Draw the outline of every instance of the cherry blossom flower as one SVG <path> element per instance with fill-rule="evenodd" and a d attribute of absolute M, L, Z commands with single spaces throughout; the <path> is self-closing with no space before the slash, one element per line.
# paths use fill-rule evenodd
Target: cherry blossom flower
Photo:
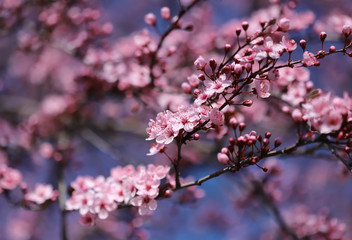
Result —
<path fill-rule="evenodd" d="M 205 93 L 209 96 L 211 96 L 216 93 L 221 93 L 228 87 L 232 84 L 232 82 L 229 78 L 228 80 L 225 74 L 222 74 L 219 78 L 214 81 L 209 80 L 205 80 L 204 83 L 204 84 L 206 87 Z"/>
<path fill-rule="evenodd" d="M 201 92 L 197 97 L 197 98 L 194 103 L 199 106 L 206 102 L 207 100 L 210 96 L 205 92 Z"/>
<path fill-rule="evenodd" d="M 38 204 L 42 204 L 47 201 L 50 200 L 55 201 L 58 195 L 58 194 L 57 190 L 54 190 L 52 186 L 53 185 L 43 184 L 36 184 L 36 185 L 33 191 L 30 191 L 25 194 L 24 199 L 31 202 Z"/>
<path fill-rule="evenodd" d="M 149 196 L 150 195 L 146 195 L 142 196 L 138 196 L 134 198 L 131 200 L 131 204 L 136 207 L 138 207 L 138 213 L 141 215 L 150 215 L 157 207 L 157 201 Z"/>
<path fill-rule="evenodd" d="M 282 41 L 280 43 L 284 48 L 287 52 L 293 52 L 297 47 L 297 46 L 296 42 L 292 39 L 291 40 L 286 38 L 284 35 L 282 38 Z"/>
<path fill-rule="evenodd" d="M 272 59 L 278 59 L 281 55 L 284 48 L 285 47 L 280 44 L 274 44 L 274 43 L 271 37 L 266 37 L 264 41 L 263 45 L 255 45 L 252 50 L 256 52 L 255 59 L 255 60 L 260 61 L 264 59 L 269 57 Z"/>
<path fill-rule="evenodd" d="M 210 111 L 209 116 L 210 120 L 216 125 L 223 125 L 224 123 L 224 118 L 225 118 L 224 114 L 220 111 L 219 110 L 218 108 L 214 108 Z"/>
<path fill-rule="evenodd" d="M 312 66 L 317 63 L 317 60 L 313 53 L 306 51 L 305 51 L 303 55 L 303 59 L 302 61 L 303 65 L 308 67 L 311 66 Z"/>
<path fill-rule="evenodd" d="M 325 94 L 327 95 L 322 94 L 322 95 L 316 97 L 312 99 L 306 103 L 302 105 L 304 110 L 304 115 L 308 118 L 313 129 L 321 133 L 325 133 L 326 134 L 340 129 L 343 121 L 342 116 L 344 112 L 343 108 L 339 108 L 330 103 L 334 101 L 331 100 L 331 94 Z"/>
<path fill-rule="evenodd" d="M 268 80 L 256 80 L 255 83 L 255 87 L 257 95 L 262 98 L 268 98 L 271 94 L 269 92 L 270 88 L 270 84 Z"/>
<path fill-rule="evenodd" d="M 0 165 L 0 193 L 2 189 L 11 190 L 15 189 L 21 182 L 22 180 L 22 175 L 18 170 L 5 166 L 7 165 L 1 164 Z"/>
<path fill-rule="evenodd" d="M 96 195 L 93 204 L 90 209 L 90 212 L 93 213 L 97 214 L 100 219 L 105 219 L 108 217 L 108 213 L 116 209 L 117 207 L 117 203 L 114 201 L 112 196 L 107 193 L 99 193 L 97 194 Z"/>
<path fill-rule="evenodd" d="M 235 59 L 243 64 L 244 63 L 251 63 L 255 60 L 256 56 L 256 52 L 251 48 L 247 48 L 240 51 L 240 52 L 235 55 Z"/>

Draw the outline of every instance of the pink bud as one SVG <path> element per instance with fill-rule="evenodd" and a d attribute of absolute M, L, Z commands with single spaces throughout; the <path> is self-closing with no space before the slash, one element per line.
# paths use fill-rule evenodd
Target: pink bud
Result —
<path fill-rule="evenodd" d="M 247 100 L 243 102 L 242 105 L 248 107 L 252 106 L 253 102 L 252 100 Z"/>
<path fill-rule="evenodd" d="M 299 45 L 300 43 L 300 45 L 303 50 L 304 51 L 305 51 L 306 45 L 306 40 L 302 40 L 304 39 L 300 40 Z"/>
<path fill-rule="evenodd" d="M 199 80 L 204 81 L 205 79 L 205 78 L 204 74 L 200 74 L 198 77 Z"/>
<path fill-rule="evenodd" d="M 240 76 L 242 74 L 243 70 L 242 65 L 240 64 L 235 64 L 234 67 L 234 71 L 237 76 Z"/>
<path fill-rule="evenodd" d="M 242 29 L 238 28 L 236 30 L 236 35 L 239 36 L 241 32 L 241 30 Z"/>
<path fill-rule="evenodd" d="M 330 46 L 329 51 L 329 53 L 333 53 L 336 52 L 336 47 L 334 46 Z"/>
<path fill-rule="evenodd" d="M 171 17 L 171 13 L 169 8 L 167 7 L 162 7 L 161 10 L 161 15 L 163 19 L 169 20 Z"/>
<path fill-rule="evenodd" d="M 222 153 L 218 153 L 217 156 L 218 161 L 222 164 L 226 164 L 225 165 L 229 163 L 229 158 L 226 154 Z"/>
<path fill-rule="evenodd" d="M 226 154 L 230 153 L 229 152 L 228 148 L 225 148 L 225 147 L 221 149 L 221 153 Z"/>
<path fill-rule="evenodd" d="M 206 63 L 205 59 L 201 56 L 200 56 L 195 60 L 194 64 L 197 70 L 202 70 L 202 71 L 204 70 L 207 63 Z"/>
<path fill-rule="evenodd" d="M 152 13 L 149 13 L 145 15 L 144 20 L 147 24 L 152 26 L 156 26 L 156 22 L 157 22 L 156 16 Z"/>
<path fill-rule="evenodd" d="M 192 88 L 188 83 L 184 82 L 181 84 L 181 87 L 184 93 L 188 94 L 191 93 Z"/>
<path fill-rule="evenodd" d="M 295 122 L 301 122 L 302 120 L 302 114 L 300 110 L 299 109 L 295 109 L 295 111 L 294 109 L 291 115 L 292 117 Z"/>
<path fill-rule="evenodd" d="M 241 132 L 246 128 L 246 124 L 242 122 L 242 123 L 239 124 L 239 129 Z"/>
<path fill-rule="evenodd" d="M 248 29 L 249 25 L 250 24 L 246 21 L 243 21 L 242 23 L 242 27 L 244 30 L 245 31 Z"/>
<path fill-rule="evenodd" d="M 233 117 L 233 119 L 232 117 L 229 121 L 229 123 L 235 130 L 237 128 L 238 124 L 238 123 L 237 119 Z"/>
<path fill-rule="evenodd" d="M 351 26 L 346 24 L 346 25 L 343 26 L 342 32 L 346 38 L 350 36 L 352 32 L 352 30 Z"/>
<path fill-rule="evenodd" d="M 327 35 L 327 33 L 325 32 L 321 32 L 320 35 L 320 39 L 322 42 L 326 39 Z"/>
<path fill-rule="evenodd" d="M 199 140 L 200 139 L 200 135 L 197 133 L 195 133 L 193 137 L 194 140 Z"/>
<path fill-rule="evenodd" d="M 166 198 L 170 198 L 172 196 L 173 192 L 171 189 L 169 189 L 165 191 L 164 196 Z"/>
<path fill-rule="evenodd" d="M 231 47 L 231 45 L 229 44 L 225 44 L 224 49 L 226 54 L 227 53 L 230 51 Z"/>
<path fill-rule="evenodd" d="M 213 72 L 214 72 L 217 66 L 217 61 L 216 63 L 215 59 L 210 59 L 209 62 L 209 64 Z"/>
<path fill-rule="evenodd" d="M 280 146 L 282 143 L 282 142 L 281 138 L 277 137 L 276 139 L 275 137 L 274 144 L 275 148 Z"/>

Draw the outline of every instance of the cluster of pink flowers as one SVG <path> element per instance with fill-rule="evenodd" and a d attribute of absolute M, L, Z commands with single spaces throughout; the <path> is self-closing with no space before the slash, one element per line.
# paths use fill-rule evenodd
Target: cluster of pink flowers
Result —
<path fill-rule="evenodd" d="M 151 140 L 156 139 L 156 142 L 160 144 L 169 144 L 178 136 L 185 132 L 192 132 L 195 128 L 205 121 L 209 120 L 216 125 L 222 125 L 224 121 L 224 115 L 216 108 L 211 109 L 211 108 L 203 105 L 198 107 L 198 106 L 191 105 L 189 106 L 180 106 L 176 112 L 172 112 L 167 110 L 158 114 L 155 120 L 150 120 L 149 125 L 146 131 L 150 136 L 145 140 Z"/>
<path fill-rule="evenodd" d="M 338 219 L 329 217 L 326 213 L 314 214 L 310 214 L 305 207 L 299 206 L 293 208 L 289 213 L 288 221 L 293 228 L 295 232 L 300 239 L 304 239 L 306 238 L 314 240 L 327 239 L 336 240 L 340 240 L 345 239 L 346 224 L 339 221 Z"/>
<path fill-rule="evenodd" d="M 307 103 L 303 104 L 303 114 L 309 121 L 312 129 L 324 134 L 327 134 L 336 131 L 340 129 L 344 120 L 344 117 L 348 117 L 345 119 L 351 120 L 352 114 L 351 115 L 352 105 L 352 99 L 346 93 L 343 99 L 338 97 L 331 98 L 331 94 L 324 94 L 322 93 L 308 100 Z"/>
<path fill-rule="evenodd" d="M 36 184 L 34 190 L 30 191 L 27 191 L 25 195 L 24 194 L 24 199 L 29 202 L 31 202 L 39 205 L 44 203 L 47 201 L 54 201 L 57 199 L 58 195 L 58 191 L 53 189 L 53 188 L 51 185 L 47 184 Z"/>
<path fill-rule="evenodd" d="M 89 214 L 97 215 L 99 219 L 106 219 L 111 211 L 115 210 L 120 205 L 128 205 L 130 204 L 138 208 L 139 215 L 146 215 L 152 213 L 157 207 L 157 203 L 155 199 L 159 193 L 160 180 L 166 177 L 170 169 L 168 166 L 156 166 L 151 164 L 147 166 L 139 166 L 136 170 L 131 164 L 124 167 L 116 167 L 111 170 L 111 175 L 107 178 L 100 176 L 94 178 L 89 176 L 85 177 L 79 176 L 74 182 L 70 183 L 73 190 L 71 198 L 67 200 L 66 207 L 67 210 L 78 210 L 83 217 Z"/>

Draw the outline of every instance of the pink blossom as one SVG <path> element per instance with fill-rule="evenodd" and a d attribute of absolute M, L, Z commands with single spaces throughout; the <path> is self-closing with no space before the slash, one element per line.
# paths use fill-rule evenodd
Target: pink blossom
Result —
<path fill-rule="evenodd" d="M 3 164 L 0 164 L 0 191 L 3 189 L 9 190 L 13 190 L 14 189 L 21 183 L 22 179 L 22 175 L 18 170 L 11 168 L 10 168 Z"/>
<path fill-rule="evenodd" d="M 214 108 L 210 111 L 209 116 L 210 121 L 211 121 L 216 125 L 223 125 L 224 123 L 224 118 L 225 118 L 224 114 L 220 111 L 219 110 L 218 108 Z"/>
<path fill-rule="evenodd" d="M 312 66 L 317 63 L 317 60 L 313 53 L 306 51 L 305 51 L 303 55 L 303 59 L 302 62 L 304 66 Z"/>
<path fill-rule="evenodd" d="M 150 152 L 146 154 L 149 156 L 154 155 L 158 153 L 164 149 L 165 149 L 165 145 L 164 144 L 154 143 L 153 143 L 150 148 L 149 151 Z"/>
<path fill-rule="evenodd" d="M 244 63 L 251 63 L 255 60 L 256 56 L 256 52 L 251 48 L 247 48 L 240 51 L 240 52 L 235 55 L 235 59 L 243 64 Z"/>
<path fill-rule="evenodd" d="M 284 48 L 288 52 L 293 52 L 297 47 L 297 46 L 296 42 L 292 39 L 291 40 L 286 38 L 284 35 L 282 38 L 282 41 L 280 43 Z"/>
<path fill-rule="evenodd" d="M 199 106 L 205 102 L 206 102 L 209 97 L 211 97 L 205 92 L 200 93 L 197 97 L 197 98 L 194 103 Z"/>
<path fill-rule="evenodd" d="M 260 61 L 264 59 L 269 57 L 273 59 L 278 59 L 281 55 L 284 48 L 285 47 L 280 44 L 274 44 L 274 43 L 271 37 L 266 37 L 264 41 L 263 45 L 255 45 L 252 50 L 256 52 L 255 59 L 255 60 Z"/>
<path fill-rule="evenodd" d="M 270 69 L 272 70 L 268 71 L 267 75 L 267 79 L 270 81 L 275 81 L 279 79 L 280 75 L 278 70 L 276 69 Z"/>
<path fill-rule="evenodd" d="M 90 212 L 93 213 L 97 214 L 100 219 L 105 219 L 108 217 L 108 213 L 116 209 L 117 207 L 117 203 L 114 201 L 112 196 L 107 193 L 98 193 L 95 197 L 93 205 L 91 207 Z"/>
<path fill-rule="evenodd" d="M 214 81 L 210 80 L 203 81 L 206 87 L 205 93 L 209 96 L 211 96 L 216 93 L 222 93 L 227 87 L 231 86 L 232 82 L 229 78 L 228 80 L 225 74 L 222 74 L 219 78 Z"/>
<path fill-rule="evenodd" d="M 189 83 L 192 87 L 198 87 L 200 83 L 200 81 L 198 77 L 194 74 L 193 74 L 189 77 L 187 77 L 187 79 Z"/>
<path fill-rule="evenodd" d="M 69 210 L 79 210 L 79 211 L 81 215 L 87 215 L 94 202 L 94 198 L 95 194 L 94 191 L 90 190 L 91 191 L 84 192 L 78 193 L 80 192 L 74 192 L 71 198 L 66 201 L 66 209 Z"/>
<path fill-rule="evenodd" d="M 24 197 L 25 200 L 38 204 L 42 204 L 47 201 L 50 200 L 55 201 L 58 195 L 58 193 L 55 189 L 54 191 L 53 188 L 51 185 L 45 184 L 36 184 L 35 189 L 32 191 L 27 192 Z"/>
<path fill-rule="evenodd" d="M 270 88 L 270 84 L 268 80 L 256 80 L 255 83 L 255 88 L 258 96 L 262 98 L 268 98 L 271 94 L 269 92 Z"/>
<path fill-rule="evenodd" d="M 141 215 L 150 215 L 157 207 L 157 201 L 149 196 L 150 195 L 145 195 L 143 196 L 138 196 L 132 199 L 131 202 L 132 205 L 138 207 L 138 213 Z"/>
<path fill-rule="evenodd" d="M 321 133 L 325 133 L 325 134 L 336 131 L 340 129 L 343 121 L 342 116 L 344 112 L 343 108 L 339 108 L 330 103 L 332 102 L 330 93 L 325 95 L 321 95 L 314 98 L 302 105 L 304 110 L 305 115 L 308 119 L 313 129 Z"/>

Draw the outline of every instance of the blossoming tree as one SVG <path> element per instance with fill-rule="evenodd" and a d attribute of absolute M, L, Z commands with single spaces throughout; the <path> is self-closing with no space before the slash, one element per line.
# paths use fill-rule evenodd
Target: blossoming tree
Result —
<path fill-rule="evenodd" d="M 0 233 L 8 239 L 165 239 L 165 233 L 171 239 L 268 239 L 349 239 L 351 232 L 349 179 L 352 172 L 352 105 L 350 75 L 352 51 L 352 19 L 347 1 L 340 0 L 333 7 L 329 1 L 318 1 L 315 11 L 301 9 L 310 7 L 294 0 L 248 1 L 223 1 L 182 0 L 156 4 L 152 9 L 148 2 L 132 8 L 130 2 L 71 0 L 3 0 L 0 4 L 1 59 L 0 92 L 0 200 L 3 218 Z M 220 14 L 231 8 L 230 21 Z M 234 9 L 241 9 L 247 16 L 240 19 Z M 137 31 L 132 20 L 141 20 Z"/>

